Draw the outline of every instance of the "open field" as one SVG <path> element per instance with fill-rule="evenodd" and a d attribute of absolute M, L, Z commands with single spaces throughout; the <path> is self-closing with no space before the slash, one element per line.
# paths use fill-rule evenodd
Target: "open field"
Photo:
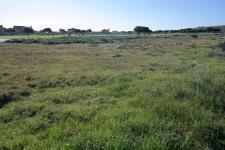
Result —
<path fill-rule="evenodd" d="M 134 34 L 135 35 L 126 36 L 128 35 L 119 35 L 115 36 L 109 35 L 84 35 L 70 36 L 70 37 L 65 35 L 63 36 L 51 36 L 47 38 L 48 37 L 44 36 L 39 38 L 17 38 L 10 39 L 4 42 L 8 43 L 12 43 L 31 44 L 45 44 L 49 45 L 62 44 L 72 44 L 76 43 L 91 44 L 98 44 L 113 43 L 117 41 L 123 41 L 131 39 L 145 38 L 143 37 L 141 37 Z"/>
<path fill-rule="evenodd" d="M 63 35 L 47 35 L 49 34 L 44 35 L 43 33 L 43 35 L 39 34 L 41 35 L 35 34 L 32 34 L 28 35 L 2 35 L 1 34 L 0 39 L 35 39 L 44 38 L 48 38 L 59 37 Z"/>
<path fill-rule="evenodd" d="M 0 43 L 0 149 L 111 149 L 224 149 L 225 144 L 225 57 L 218 51 L 218 43 L 223 42 L 225 38 L 217 35 L 200 35 L 196 38 L 184 34 L 180 35 L 140 36 L 136 38 L 126 38 L 110 37 L 113 42 L 93 43 L 88 42 L 73 44 L 56 44 L 58 45 Z"/>
<path fill-rule="evenodd" d="M 25 35 L 27 34 L 23 35 L 0 35 L 0 39 L 47 39 L 54 38 L 65 37 L 69 36 L 66 34 L 62 34 L 56 33 L 57 34 L 52 33 L 54 34 L 31 34 Z M 100 33 L 96 33 L 92 32 L 94 33 L 77 34 L 73 34 L 70 36 L 75 37 L 88 37 L 99 36 L 101 37 L 112 36 L 114 35 L 118 37 L 119 36 L 136 36 L 136 34 L 134 33 L 129 34 L 127 33 L 112 33 L 108 34 Z"/>

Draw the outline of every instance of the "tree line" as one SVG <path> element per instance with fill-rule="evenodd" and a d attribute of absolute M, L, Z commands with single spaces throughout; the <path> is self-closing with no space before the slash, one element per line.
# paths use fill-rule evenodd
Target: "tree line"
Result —
<path fill-rule="evenodd" d="M 156 33 L 220 33 L 223 31 L 219 28 L 209 27 L 205 28 L 197 28 L 193 29 L 191 28 L 176 30 L 160 30 L 154 32 Z"/>
<path fill-rule="evenodd" d="M 196 29 L 191 28 L 176 30 L 161 30 L 153 31 L 148 28 L 150 27 L 140 26 L 136 26 L 133 31 L 126 32 L 129 33 L 133 33 L 142 34 L 159 33 L 218 33 L 222 32 L 220 28 L 206 27 L 208 28 L 194 28 Z M 32 34 L 36 33 L 45 34 L 57 33 L 64 34 L 69 34 L 67 35 L 76 34 L 74 33 L 80 34 L 91 33 L 92 31 L 91 29 L 85 30 L 77 29 L 75 28 L 71 28 L 67 30 L 63 29 L 59 29 L 59 31 L 58 32 L 54 32 L 51 28 L 44 28 L 44 29 L 39 31 L 35 31 L 32 27 L 24 27 L 23 32 L 19 34 Z M 4 28 L 4 33 L 9 34 L 17 34 L 15 29 L 13 28 Z M 100 32 L 105 33 L 110 33 L 110 30 L 108 29 L 104 29 Z M 123 33 L 125 33 L 125 31 L 120 32 Z"/>
<path fill-rule="evenodd" d="M 147 27 L 142 26 L 138 26 L 134 28 L 134 32 L 138 33 L 136 34 L 146 33 L 144 34 L 149 33 L 220 33 L 223 31 L 219 28 L 210 27 L 202 28 L 198 28 L 194 29 L 190 28 L 177 30 L 163 30 L 153 31 L 151 30 Z"/>

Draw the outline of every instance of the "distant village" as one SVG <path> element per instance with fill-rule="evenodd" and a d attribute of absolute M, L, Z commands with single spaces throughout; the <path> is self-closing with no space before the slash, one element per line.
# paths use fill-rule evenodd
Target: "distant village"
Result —
<path fill-rule="evenodd" d="M 13 34 L 22 34 L 26 33 L 24 32 L 26 28 L 28 29 L 29 27 L 30 31 L 35 31 L 31 28 L 33 27 L 18 26 L 13 26 L 13 28 L 4 28 L 3 25 L 0 25 L 0 34 L 2 35 L 6 34 L 4 35 Z"/>
<path fill-rule="evenodd" d="M 52 29 L 50 28 L 44 28 L 43 30 L 37 31 L 32 28 L 33 27 L 21 26 L 14 26 L 11 28 L 6 28 L 2 25 L 0 25 L 0 35 L 5 35 L 22 34 L 35 34 L 33 33 L 38 34 L 59 33 L 63 34 L 78 33 L 91 33 L 92 31 L 91 29 L 85 30 L 78 29 L 72 28 L 71 28 L 67 30 L 63 29 L 59 29 L 59 31 L 52 31 Z M 104 29 L 101 31 L 100 32 L 108 33 L 111 31 L 108 29 Z"/>

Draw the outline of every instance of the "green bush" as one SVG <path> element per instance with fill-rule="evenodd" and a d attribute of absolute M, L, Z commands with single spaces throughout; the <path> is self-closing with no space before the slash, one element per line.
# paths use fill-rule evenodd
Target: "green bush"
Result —
<path fill-rule="evenodd" d="M 196 127 L 193 135 L 195 139 L 202 143 L 202 145 L 205 145 L 205 147 L 209 147 L 211 149 L 220 150 L 224 149 L 225 145 L 225 140 L 224 142 L 225 136 L 225 128 L 224 124 L 222 124 L 216 123 L 218 124 L 212 123 L 206 123 L 208 124 L 203 124 Z"/>
<path fill-rule="evenodd" d="M 225 94 L 225 84 L 224 79 L 217 79 L 216 76 L 211 73 L 206 72 L 202 72 L 204 73 L 201 73 L 196 77 L 193 78 L 190 83 L 191 83 L 191 87 L 193 88 L 195 97 L 196 103 L 198 103 L 205 108 L 208 109 L 212 110 L 213 112 L 220 113 L 224 113 L 225 111 L 225 98 L 224 100 Z"/>
<path fill-rule="evenodd" d="M 139 33 L 137 34 L 144 33 L 151 33 L 152 31 L 147 27 L 138 26 L 134 28 L 134 32 Z"/>

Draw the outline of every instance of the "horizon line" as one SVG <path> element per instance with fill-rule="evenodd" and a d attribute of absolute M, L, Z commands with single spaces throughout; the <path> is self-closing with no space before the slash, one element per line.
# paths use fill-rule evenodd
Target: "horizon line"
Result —
<path fill-rule="evenodd" d="M 155 30 L 150 28 L 149 26 L 145 25 L 140 25 L 134 26 L 132 30 L 124 30 L 110 29 L 109 27 L 107 28 L 103 28 L 100 30 L 96 30 L 89 28 L 81 28 L 71 27 L 67 28 L 69 27 L 65 28 L 61 27 L 62 28 L 58 27 L 56 28 L 47 26 L 43 28 L 35 29 L 37 28 L 32 26 L 34 25 L 20 25 L 6 26 L 2 24 L 0 24 L 0 26 L 3 26 L 3 28 L 12 28 L 16 26 L 27 27 L 31 27 L 36 31 L 40 31 L 46 28 L 49 28 L 53 30 L 51 31 L 55 31 L 55 32 L 60 30 L 61 29 L 70 30 L 68 29 L 73 29 L 73 28 L 75 29 L 86 30 L 90 29 L 95 32 L 97 32 L 105 29 L 109 29 L 111 32 L 116 31 L 120 32 L 125 31 L 133 31 L 134 28 L 138 26 L 145 27 L 149 27 L 150 30 L 154 31 L 158 31 L 163 30 L 161 31 L 172 30 L 178 30 L 192 28 L 190 29 L 199 28 L 215 27 L 218 27 L 225 26 L 225 24 L 223 25 L 219 24 L 221 25 L 206 25 L 194 26 L 190 27 L 178 28 L 160 29 Z"/>

